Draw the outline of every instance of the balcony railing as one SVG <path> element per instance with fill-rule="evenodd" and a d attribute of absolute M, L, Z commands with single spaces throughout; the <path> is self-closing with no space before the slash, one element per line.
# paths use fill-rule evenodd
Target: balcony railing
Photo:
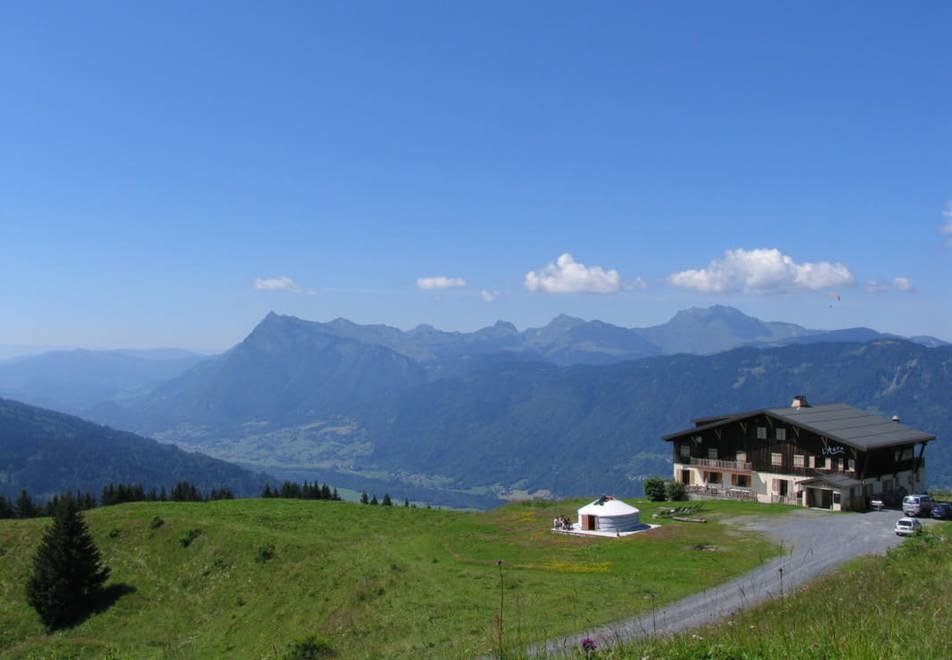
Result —
<path fill-rule="evenodd" d="M 749 462 L 699 458 L 691 457 L 690 464 L 694 466 L 708 468 L 727 470 L 731 470 L 752 471 L 752 464 Z"/>
<path fill-rule="evenodd" d="M 748 488 L 736 487 L 713 484 L 707 484 L 705 485 L 692 485 L 686 487 L 686 492 L 693 496 L 730 499 L 751 500 L 756 500 L 756 495 L 752 489 Z"/>

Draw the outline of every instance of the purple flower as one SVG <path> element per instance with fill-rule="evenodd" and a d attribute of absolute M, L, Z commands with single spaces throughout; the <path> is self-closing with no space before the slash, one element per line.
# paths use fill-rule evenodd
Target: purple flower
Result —
<path fill-rule="evenodd" d="M 595 640 L 591 638 L 586 638 L 581 641 L 581 647 L 583 651 L 587 654 L 594 652 L 597 648 L 597 644 Z"/>

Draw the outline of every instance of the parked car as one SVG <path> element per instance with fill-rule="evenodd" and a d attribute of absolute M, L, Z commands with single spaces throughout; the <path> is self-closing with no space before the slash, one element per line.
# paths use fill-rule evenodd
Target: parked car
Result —
<path fill-rule="evenodd" d="M 952 503 L 946 502 L 935 502 L 933 504 L 931 514 L 934 519 L 945 520 L 952 519 Z"/>
<path fill-rule="evenodd" d="M 896 522 L 895 529 L 896 534 L 902 536 L 913 536 L 919 534 L 922 529 L 922 524 L 915 518 L 903 517 Z"/>
<path fill-rule="evenodd" d="M 904 497 L 902 503 L 902 510 L 904 515 L 909 516 L 928 516 L 931 512 L 933 501 L 929 495 L 919 494 L 912 494 Z"/>

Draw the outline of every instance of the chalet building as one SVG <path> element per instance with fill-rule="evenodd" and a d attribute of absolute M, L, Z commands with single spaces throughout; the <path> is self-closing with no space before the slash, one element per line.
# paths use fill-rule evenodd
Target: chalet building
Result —
<path fill-rule="evenodd" d="M 894 498 L 906 493 L 923 491 L 925 487 L 924 448 L 936 437 L 900 423 L 897 417 L 889 419 L 843 404 L 811 406 L 799 395 L 788 408 L 770 408 L 748 412 L 695 419 L 693 428 L 663 436 L 673 447 L 674 478 L 684 484 L 689 493 L 717 497 L 728 497 L 840 510 L 864 510 L 875 496 Z"/>

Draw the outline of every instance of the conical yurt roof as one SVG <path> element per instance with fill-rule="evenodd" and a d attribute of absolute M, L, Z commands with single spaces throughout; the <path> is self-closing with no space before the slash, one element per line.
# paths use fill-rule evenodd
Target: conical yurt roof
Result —
<path fill-rule="evenodd" d="M 580 508 L 577 512 L 581 515 L 614 516 L 624 516 L 640 513 L 638 509 L 618 499 L 608 496 L 604 496 Z"/>

